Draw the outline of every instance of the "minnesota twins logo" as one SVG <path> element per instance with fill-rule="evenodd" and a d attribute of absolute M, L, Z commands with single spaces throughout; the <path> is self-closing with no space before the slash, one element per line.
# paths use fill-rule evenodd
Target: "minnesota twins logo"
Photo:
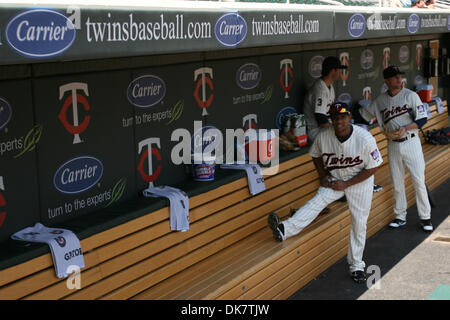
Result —
<path fill-rule="evenodd" d="M 2 211 L 2 208 L 6 206 L 6 201 L 3 195 L 0 192 L 0 226 L 1 228 L 4 223 L 6 218 L 6 211 Z M 5 191 L 4 183 L 3 180 L 3 176 L 0 176 L 0 189 L 1 191 Z"/>
<path fill-rule="evenodd" d="M 422 65 L 422 44 L 417 44 L 416 47 L 416 60 L 417 70 L 420 70 Z"/>
<path fill-rule="evenodd" d="M 347 67 L 347 69 L 342 69 L 341 72 L 340 77 L 343 82 L 343 85 L 345 88 L 346 84 L 347 79 L 348 81 L 349 73 L 349 66 L 350 68 L 349 59 L 349 54 L 348 52 L 344 52 L 340 54 L 340 60 L 342 65 L 346 65 Z"/>
<path fill-rule="evenodd" d="M 160 152 L 157 148 L 153 147 L 154 143 L 161 150 L 160 142 L 160 138 L 152 137 L 139 142 L 138 147 L 138 151 L 139 155 L 146 146 L 147 149 L 142 155 L 140 159 L 139 164 L 137 169 L 140 174 L 142 178 L 145 182 L 149 183 L 149 187 L 153 187 L 153 183 L 159 176 L 162 169 L 162 165 L 158 165 L 154 173 L 153 170 L 153 166 L 152 155 L 154 155 L 160 163 L 162 159 Z M 148 168 L 148 173 L 145 172 L 144 167 L 145 160 L 147 160 Z"/>
<path fill-rule="evenodd" d="M 386 108 L 382 110 L 381 111 L 385 125 L 387 122 L 395 118 L 404 114 L 408 113 L 408 106 L 406 103 L 405 105 L 401 107 L 399 106 L 393 106 L 389 109 L 390 108 Z"/>
<path fill-rule="evenodd" d="M 345 157 L 342 153 L 340 157 L 338 156 L 334 153 L 323 153 L 322 156 L 324 160 L 326 166 L 329 171 L 337 169 L 342 169 L 359 165 L 364 162 L 361 160 L 359 156 L 352 158 L 354 157 Z"/>
<path fill-rule="evenodd" d="M 256 127 L 257 121 L 257 115 L 255 114 L 249 114 L 243 117 L 243 124 L 244 131 L 245 131 L 251 128 L 253 129 L 257 129 L 257 125 Z"/>
<path fill-rule="evenodd" d="M 211 91 L 215 89 L 212 81 L 213 77 L 213 68 L 204 67 L 194 70 L 194 81 L 198 81 L 197 82 L 193 95 L 199 107 L 203 109 L 202 116 L 208 115 L 206 108 L 207 109 L 211 105 L 214 98 L 214 94 L 212 92 L 207 99 L 206 94 L 206 84 Z M 199 95 L 199 91 L 202 87 L 202 95 L 200 99 Z"/>
<path fill-rule="evenodd" d="M 370 86 L 368 86 L 363 89 L 363 100 L 371 100 L 372 95 L 372 91 Z"/>
<path fill-rule="evenodd" d="M 280 70 L 281 68 L 280 82 L 282 89 L 285 94 L 285 99 L 289 98 L 289 93 L 292 88 L 294 82 L 289 79 L 294 77 L 293 76 L 293 63 L 292 59 L 284 59 L 280 61 Z"/>
<path fill-rule="evenodd" d="M 60 247 L 63 247 L 61 248 L 65 247 L 66 243 L 66 241 L 64 237 L 60 236 L 59 236 L 55 238 L 54 239 Z"/>
<path fill-rule="evenodd" d="M 383 49 L 383 59 L 382 63 L 383 67 L 383 70 L 387 68 L 390 64 L 390 49 L 391 48 L 387 47 Z"/>
<path fill-rule="evenodd" d="M 86 115 L 80 124 L 78 110 L 78 102 L 82 105 L 85 111 L 90 111 L 90 106 L 85 96 L 84 96 L 77 92 L 77 90 L 81 90 L 86 96 L 89 96 L 88 89 L 88 85 L 85 83 L 77 83 L 73 82 L 59 87 L 59 100 L 63 99 L 65 92 L 70 92 L 70 95 L 66 99 L 63 104 L 63 106 L 58 116 L 59 120 L 60 120 L 64 127 L 69 133 L 74 135 L 73 144 L 81 143 L 82 141 L 79 135 L 84 132 L 87 128 L 89 124 L 90 120 L 90 116 Z M 70 124 L 67 118 L 67 113 L 70 106 L 72 106 L 73 124 Z"/>

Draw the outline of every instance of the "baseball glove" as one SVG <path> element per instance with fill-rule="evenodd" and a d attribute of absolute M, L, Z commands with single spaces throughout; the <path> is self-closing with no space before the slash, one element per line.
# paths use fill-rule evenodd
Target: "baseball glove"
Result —
<path fill-rule="evenodd" d="M 401 130 L 400 129 L 396 130 L 391 130 L 387 129 L 387 127 L 383 125 L 384 131 L 385 136 L 390 140 L 397 140 L 402 138 L 401 134 Z"/>

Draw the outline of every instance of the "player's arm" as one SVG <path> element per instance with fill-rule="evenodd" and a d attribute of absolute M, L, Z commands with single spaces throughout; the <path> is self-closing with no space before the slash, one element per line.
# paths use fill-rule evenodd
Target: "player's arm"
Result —
<path fill-rule="evenodd" d="M 325 169 L 322 158 L 320 157 L 317 158 L 313 157 L 313 162 L 317 172 L 318 172 L 319 177 L 321 186 L 328 188 L 332 187 L 330 185 L 329 177 L 331 177 L 330 173 Z"/>
<path fill-rule="evenodd" d="M 328 111 L 328 109 L 326 97 L 321 95 L 320 91 L 316 92 L 315 96 L 314 107 L 314 115 L 317 122 L 319 126 L 323 128 L 331 125 L 327 115 Z"/>
<path fill-rule="evenodd" d="M 419 129 L 423 127 L 426 123 L 428 118 L 425 107 L 420 99 L 417 94 L 413 94 L 413 106 L 414 106 L 410 113 L 410 115 L 413 120 L 412 122 L 400 128 L 400 135 L 402 136 L 409 130 Z"/>
<path fill-rule="evenodd" d="M 373 175 L 375 174 L 378 169 L 378 167 L 373 167 L 375 168 L 367 169 L 363 169 L 362 171 L 352 178 L 346 181 L 340 180 L 334 181 L 331 183 L 331 187 L 333 190 L 340 191 L 345 190 L 345 189 L 361 182 L 369 178 Z"/>
<path fill-rule="evenodd" d="M 331 124 L 328 119 L 328 118 L 325 114 L 319 113 L 315 113 L 315 118 L 319 126 L 322 127 L 322 128 L 331 126 Z"/>

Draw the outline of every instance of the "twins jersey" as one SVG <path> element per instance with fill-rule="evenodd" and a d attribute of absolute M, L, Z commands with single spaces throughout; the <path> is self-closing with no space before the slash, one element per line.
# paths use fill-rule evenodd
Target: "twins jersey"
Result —
<path fill-rule="evenodd" d="M 328 116 L 329 112 L 330 105 L 334 102 L 335 98 L 335 93 L 332 84 L 329 89 L 322 79 L 317 79 L 314 83 L 310 90 L 308 92 L 305 98 L 304 107 L 305 120 L 307 125 L 308 133 L 309 135 L 313 135 L 312 139 L 314 139 L 319 127 L 314 114 L 319 113 Z"/>
<path fill-rule="evenodd" d="M 310 149 L 309 154 L 315 158 L 322 158 L 325 167 L 334 178 L 346 181 L 352 178 L 364 169 L 371 169 L 380 166 L 383 161 L 375 139 L 369 132 L 358 126 L 353 126 L 353 131 L 350 137 L 345 141 L 341 143 L 337 138 L 333 127 L 326 128 L 320 131 Z"/>
<path fill-rule="evenodd" d="M 377 97 L 369 106 L 368 110 L 364 107 L 360 114 L 367 120 L 368 120 L 376 116 L 378 122 L 381 127 L 385 125 L 388 130 L 396 130 L 401 127 L 409 124 L 413 121 L 418 120 L 423 118 L 427 118 L 427 113 L 425 108 L 417 93 L 406 88 L 403 88 L 399 93 L 392 97 L 386 92 Z"/>

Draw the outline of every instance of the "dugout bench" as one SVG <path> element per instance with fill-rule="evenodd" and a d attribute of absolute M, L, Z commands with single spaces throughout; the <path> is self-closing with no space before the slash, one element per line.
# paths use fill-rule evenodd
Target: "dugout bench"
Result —
<path fill-rule="evenodd" d="M 321 215 L 299 235 L 281 243 L 275 242 L 267 225 L 267 215 L 274 210 L 283 219 L 314 196 L 319 185 L 318 176 L 306 148 L 299 151 L 282 155 L 279 174 L 265 177 L 267 191 L 252 197 L 249 192 L 246 178 L 242 172 L 229 172 L 225 175 L 219 175 L 208 190 L 200 188 L 188 191 L 190 198 L 190 230 L 186 232 L 171 232 L 169 225 L 169 210 L 167 200 L 140 198 L 100 212 L 87 221 L 79 219 L 65 225 L 76 233 L 81 240 L 86 266 L 81 271 L 81 290 L 68 290 L 65 279 L 56 278 L 50 251 L 46 245 L 10 241 L 0 244 L 0 299 L 286 299 L 347 254 L 350 220 L 347 203 L 336 202 L 330 205 L 330 214 Z M 394 201 L 387 155 L 387 141 L 377 126 L 370 130 L 375 137 L 384 160 L 375 177 L 375 182 L 383 187 L 382 191 L 374 194 L 372 208 L 368 222 L 367 234 L 368 238 L 387 225 L 394 217 L 393 209 Z M 450 177 L 447 162 L 450 156 L 450 146 L 436 146 L 426 143 L 420 133 L 426 164 L 426 182 L 431 191 Z M 431 104 L 432 116 L 424 127 L 425 131 L 449 126 L 447 104 L 444 100 L 445 112 L 438 115 L 435 104 Z M 411 179 L 407 173 L 405 180 L 408 206 L 413 206 L 415 199 Z"/>

